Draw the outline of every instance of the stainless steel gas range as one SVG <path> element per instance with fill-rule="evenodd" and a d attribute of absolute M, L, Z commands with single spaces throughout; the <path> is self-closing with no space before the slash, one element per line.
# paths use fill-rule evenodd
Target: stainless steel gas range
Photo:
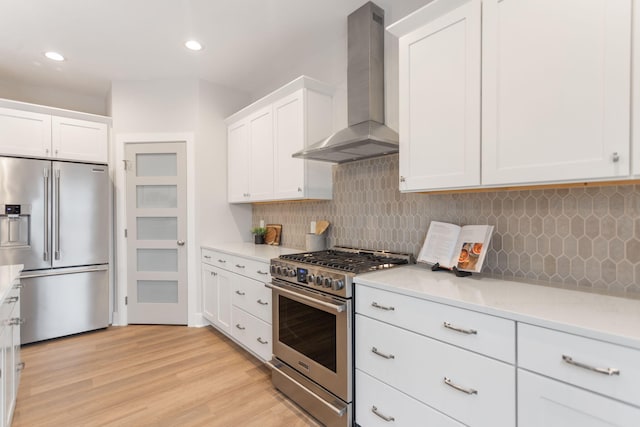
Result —
<path fill-rule="evenodd" d="M 413 262 L 412 255 L 338 247 L 329 250 L 286 255 L 271 260 L 272 283 L 268 285 L 273 291 L 273 358 L 271 362 L 273 385 L 327 426 L 351 426 L 353 422 L 353 352 L 354 338 L 353 281 L 356 274 L 394 267 Z"/>

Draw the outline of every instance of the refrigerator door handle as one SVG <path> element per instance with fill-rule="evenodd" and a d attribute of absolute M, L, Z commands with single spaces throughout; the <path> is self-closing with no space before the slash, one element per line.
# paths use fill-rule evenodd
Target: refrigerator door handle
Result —
<path fill-rule="evenodd" d="M 60 170 L 56 168 L 55 173 L 55 204 L 56 208 L 55 241 L 55 260 L 60 260 Z"/>
<path fill-rule="evenodd" d="M 95 266 L 86 266 L 80 267 L 66 268 L 43 270 L 38 271 L 38 270 L 22 272 L 19 279 L 25 279 L 42 277 L 62 275 L 78 273 L 95 272 L 100 271 L 104 271 L 108 270 L 109 266 L 107 265 L 99 265 Z"/>
<path fill-rule="evenodd" d="M 49 168 L 43 168 L 44 184 L 44 250 L 43 257 L 44 261 L 49 261 Z"/>

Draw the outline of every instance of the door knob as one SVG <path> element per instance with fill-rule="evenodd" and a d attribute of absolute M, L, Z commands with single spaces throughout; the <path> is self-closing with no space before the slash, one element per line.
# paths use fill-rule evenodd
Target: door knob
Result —
<path fill-rule="evenodd" d="M 180 246 L 184 246 L 185 242 L 184 240 L 178 240 L 177 243 Z"/>

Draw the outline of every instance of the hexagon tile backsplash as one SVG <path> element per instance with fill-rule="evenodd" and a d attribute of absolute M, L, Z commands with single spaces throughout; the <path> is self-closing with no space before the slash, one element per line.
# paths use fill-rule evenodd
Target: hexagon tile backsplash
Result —
<path fill-rule="evenodd" d="M 334 166 L 334 199 L 330 201 L 288 202 L 253 205 L 253 221 L 256 225 L 262 218 L 268 223 L 283 224 L 281 245 L 303 250 L 310 221 L 324 219 L 330 220 L 329 244 L 372 249 L 381 249 L 418 254 L 431 219 L 459 224 L 488 224 L 496 226 L 483 272 L 502 277 L 530 279 L 564 287 L 575 287 L 627 294 L 634 297 L 640 296 L 640 185 L 605 186 L 601 187 L 441 194 L 403 194 L 398 191 L 398 155 L 381 158 Z"/>

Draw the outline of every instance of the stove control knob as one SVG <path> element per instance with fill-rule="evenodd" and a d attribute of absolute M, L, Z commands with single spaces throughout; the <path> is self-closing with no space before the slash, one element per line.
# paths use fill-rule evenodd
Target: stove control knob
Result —
<path fill-rule="evenodd" d="M 277 269 L 276 265 L 271 265 L 270 267 L 270 271 L 272 275 L 275 275 L 277 270 Z"/>
<path fill-rule="evenodd" d="M 316 276 L 314 274 L 311 274 L 307 275 L 307 281 L 309 284 L 313 284 L 315 281 Z"/>
<path fill-rule="evenodd" d="M 329 277 L 325 277 L 323 282 L 323 286 L 327 288 L 331 288 L 333 281 L 333 279 Z"/>
<path fill-rule="evenodd" d="M 297 275 L 297 271 L 295 269 L 289 268 L 287 270 L 287 275 L 290 277 L 295 277 Z"/>
<path fill-rule="evenodd" d="M 344 284 L 343 280 L 334 280 L 333 282 L 333 286 L 332 286 L 334 290 L 341 290 L 343 287 L 344 289 Z"/>
<path fill-rule="evenodd" d="M 324 277 L 320 275 L 317 275 L 315 278 L 315 285 L 320 286 L 321 286 L 323 281 Z"/>
<path fill-rule="evenodd" d="M 276 266 L 276 275 L 282 275 L 283 273 L 283 268 L 280 266 Z"/>

